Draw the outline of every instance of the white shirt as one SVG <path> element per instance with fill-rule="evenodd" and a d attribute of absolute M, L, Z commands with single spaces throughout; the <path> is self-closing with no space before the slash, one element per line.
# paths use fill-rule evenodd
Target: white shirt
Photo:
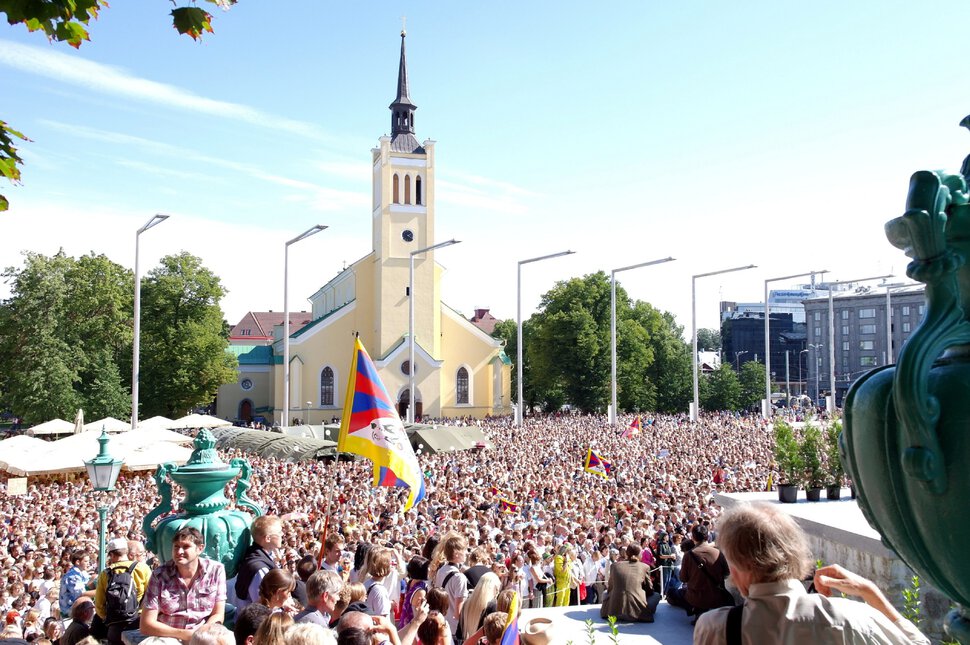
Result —
<path fill-rule="evenodd" d="M 785 582 L 751 584 L 742 615 L 742 642 L 746 645 L 800 645 L 807 642 L 817 645 L 840 644 L 930 645 L 930 641 L 905 617 L 893 623 L 880 612 L 864 603 L 844 598 L 828 598 L 819 594 L 808 594 L 799 581 L 791 580 Z M 726 624 L 729 607 L 708 611 L 698 619 L 694 631 L 694 645 L 721 645 L 726 643 Z"/>

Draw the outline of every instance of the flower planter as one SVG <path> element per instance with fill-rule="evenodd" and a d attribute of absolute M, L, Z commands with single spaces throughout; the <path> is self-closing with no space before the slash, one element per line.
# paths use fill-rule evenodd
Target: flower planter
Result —
<path fill-rule="evenodd" d="M 814 488 L 810 488 L 806 489 L 806 499 L 811 502 L 816 502 L 820 501 L 821 493 L 822 489 L 819 487 Z"/>
<path fill-rule="evenodd" d="M 799 487 L 796 485 L 778 485 L 778 497 L 780 502 L 785 503 L 795 503 L 797 500 L 798 491 Z"/>
<path fill-rule="evenodd" d="M 841 500 L 841 485 L 831 485 L 826 488 L 826 498 L 829 500 Z"/>

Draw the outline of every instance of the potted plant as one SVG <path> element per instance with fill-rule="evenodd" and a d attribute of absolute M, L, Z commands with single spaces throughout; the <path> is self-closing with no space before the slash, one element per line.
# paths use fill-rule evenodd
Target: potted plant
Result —
<path fill-rule="evenodd" d="M 774 439 L 774 456 L 778 471 L 779 481 L 777 487 L 780 501 L 784 503 L 794 503 L 797 499 L 800 476 L 802 469 L 799 445 L 792 427 L 782 419 L 776 419 L 773 429 Z"/>
<path fill-rule="evenodd" d="M 841 420 L 836 420 L 829 425 L 826 432 L 826 463 L 829 480 L 826 490 L 826 497 L 830 500 L 837 500 L 841 498 L 841 490 L 845 472 L 842 463 L 838 440 L 842 430 Z"/>
<path fill-rule="evenodd" d="M 822 488 L 824 487 L 826 474 L 823 468 L 822 460 L 823 442 L 821 430 L 813 424 L 806 424 L 802 434 L 802 439 L 797 446 L 801 461 L 806 491 L 806 498 L 810 501 L 819 501 Z"/>

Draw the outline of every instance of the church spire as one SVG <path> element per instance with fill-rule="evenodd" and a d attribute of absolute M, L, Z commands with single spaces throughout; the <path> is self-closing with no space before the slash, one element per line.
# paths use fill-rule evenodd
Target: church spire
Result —
<path fill-rule="evenodd" d="M 410 100 L 406 59 L 405 44 L 406 31 L 402 29 L 401 34 L 401 49 L 397 89 L 397 95 L 393 103 L 388 107 L 392 112 L 392 138 L 396 138 L 400 135 L 414 135 L 414 111 L 418 108 Z"/>

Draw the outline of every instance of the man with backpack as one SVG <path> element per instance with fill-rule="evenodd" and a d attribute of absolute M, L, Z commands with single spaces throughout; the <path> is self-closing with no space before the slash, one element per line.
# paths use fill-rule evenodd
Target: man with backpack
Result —
<path fill-rule="evenodd" d="M 130 542 L 122 538 L 114 538 L 107 543 L 108 564 L 99 575 L 95 593 L 95 603 L 96 617 L 92 630 L 96 631 L 112 645 L 121 644 L 123 631 L 137 629 L 139 625 L 139 612 L 140 602 L 146 590 L 151 574 L 149 567 L 138 559 L 129 560 L 129 552 L 141 552 L 140 544 L 134 541 Z"/>

